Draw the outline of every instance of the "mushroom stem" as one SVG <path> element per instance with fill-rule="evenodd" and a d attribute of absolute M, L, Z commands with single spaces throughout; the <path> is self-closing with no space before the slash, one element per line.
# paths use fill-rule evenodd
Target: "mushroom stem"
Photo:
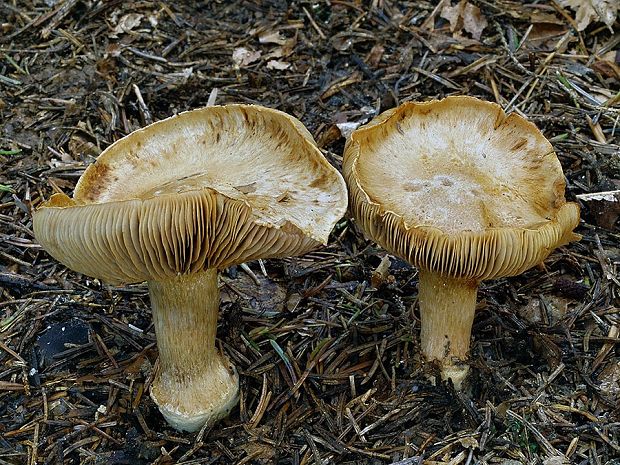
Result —
<path fill-rule="evenodd" d="M 421 319 L 421 340 L 422 352 L 428 361 L 437 360 L 441 366 L 441 373 L 444 380 L 451 378 L 456 389 L 460 389 L 463 381 L 467 374 L 469 367 L 465 361 L 468 354 L 476 304 L 477 290 L 479 285 L 479 281 L 458 279 L 427 271 L 420 271 L 419 284 L 419 300 Z"/>
<path fill-rule="evenodd" d="M 238 375 L 225 356 L 216 349 L 215 342 L 219 304 L 219 291 L 217 281 L 217 270 L 211 269 L 203 272 L 177 276 L 168 280 L 148 281 L 159 356 L 159 368 L 151 387 L 151 396 L 168 422 L 176 429 L 195 432 L 206 423 L 210 424 L 227 415 L 238 399 Z"/>

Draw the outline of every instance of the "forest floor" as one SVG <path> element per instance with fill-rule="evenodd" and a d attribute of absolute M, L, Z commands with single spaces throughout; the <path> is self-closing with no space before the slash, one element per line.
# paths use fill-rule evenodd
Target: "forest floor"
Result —
<path fill-rule="evenodd" d="M 620 98 L 619 35 L 583 10 L 580 17 L 569 6 L 587 2 L 464 1 L 452 8 L 449 2 L 356 0 L 176 2 L 101 0 L 2 0 L 0 8 L 0 464 L 421 464 L 620 464 L 620 234 L 617 221 L 620 203 L 576 196 L 620 189 Z M 480 288 L 471 349 L 471 377 L 461 393 L 448 384 L 432 385 L 420 354 L 416 270 L 393 256 L 387 279 L 370 281 L 385 252 L 360 234 L 352 220 L 344 219 L 336 226 L 329 245 L 303 257 L 248 263 L 254 277 L 237 266 L 223 272 L 221 318 L 217 337 L 241 374 L 241 402 L 228 417 L 211 430 L 186 435 L 168 427 L 147 392 L 157 354 L 146 285 L 113 287 L 66 269 L 45 253 L 33 237 L 31 211 L 56 191 L 71 194 L 80 175 L 111 142 L 151 122 L 209 103 L 256 103 L 286 111 L 305 123 L 330 162 L 340 168 L 345 131 L 406 100 L 427 100 L 462 93 L 495 102 L 535 123 L 553 144 L 567 177 L 566 197 L 582 205 L 581 240 L 554 251 L 542 266 L 519 276 L 485 282 Z"/>

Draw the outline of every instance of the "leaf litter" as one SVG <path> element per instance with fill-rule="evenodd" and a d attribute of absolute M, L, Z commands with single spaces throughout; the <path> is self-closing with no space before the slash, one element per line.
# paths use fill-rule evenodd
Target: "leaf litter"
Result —
<path fill-rule="evenodd" d="M 617 0 L 560 0 L 559 2 L 561 5 L 570 7 L 576 14 L 575 20 L 577 25 L 577 31 L 584 31 L 594 20 L 605 24 L 612 30 L 617 17 L 619 7 Z"/>

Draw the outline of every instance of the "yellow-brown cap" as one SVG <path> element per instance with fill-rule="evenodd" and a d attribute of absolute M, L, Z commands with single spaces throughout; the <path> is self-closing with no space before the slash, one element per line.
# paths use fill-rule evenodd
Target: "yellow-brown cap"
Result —
<path fill-rule="evenodd" d="M 573 231 L 579 220 L 579 209 L 576 203 L 566 203 L 564 196 L 565 182 L 561 166 L 551 145 L 534 124 L 515 114 L 506 115 L 498 105 L 470 97 L 449 97 L 442 100 L 423 103 L 408 102 L 379 116 L 353 133 L 345 149 L 343 171 L 349 190 L 351 212 L 364 232 L 385 249 L 418 267 L 453 277 L 478 280 L 515 275 L 543 261 L 554 248 L 579 238 Z"/>
<path fill-rule="evenodd" d="M 340 174 L 325 159 L 304 126 L 296 119 L 280 111 L 252 105 L 228 105 L 209 107 L 183 113 L 150 125 L 127 136 L 108 147 L 84 173 L 77 184 L 73 199 L 61 194 L 54 195 L 34 213 L 33 223 L 36 238 L 51 255 L 71 269 L 113 283 L 152 280 L 213 268 L 221 268 L 257 258 L 280 257 L 302 254 L 326 242 L 330 231 L 347 209 L 346 187 Z"/>

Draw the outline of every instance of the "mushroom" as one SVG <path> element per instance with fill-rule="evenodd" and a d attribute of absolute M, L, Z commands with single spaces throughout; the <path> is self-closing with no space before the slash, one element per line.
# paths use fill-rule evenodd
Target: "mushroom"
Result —
<path fill-rule="evenodd" d="M 515 114 L 506 115 L 498 105 L 470 97 L 449 97 L 442 100 L 423 103 L 405 103 L 380 115 L 353 133 L 345 148 L 343 171 L 349 190 L 351 213 L 365 234 L 388 251 L 419 268 L 419 302 L 421 321 L 421 350 L 427 360 L 439 362 L 443 379 L 451 378 L 456 388 L 460 388 L 468 370 L 467 359 L 478 290 L 481 280 L 517 275 L 543 261 L 554 248 L 580 238 L 573 231 L 579 221 L 579 209 L 576 203 L 567 203 L 564 197 L 565 183 L 561 165 L 552 147 L 535 125 Z"/>
<path fill-rule="evenodd" d="M 238 374 L 226 357 L 217 350 L 215 343 L 219 301 L 217 270 L 258 258 L 285 257 L 303 254 L 326 242 L 333 226 L 344 215 L 347 205 L 346 187 L 342 176 L 324 158 L 310 134 L 298 120 L 282 112 L 252 105 L 230 105 L 189 111 L 150 125 L 119 140 L 104 151 L 79 179 L 72 199 L 63 194 L 55 194 L 34 213 L 33 222 L 36 239 L 55 258 L 69 268 L 109 283 L 148 283 L 159 355 L 159 368 L 151 385 L 151 396 L 170 425 L 179 430 L 194 431 L 227 415 L 238 399 Z"/>

